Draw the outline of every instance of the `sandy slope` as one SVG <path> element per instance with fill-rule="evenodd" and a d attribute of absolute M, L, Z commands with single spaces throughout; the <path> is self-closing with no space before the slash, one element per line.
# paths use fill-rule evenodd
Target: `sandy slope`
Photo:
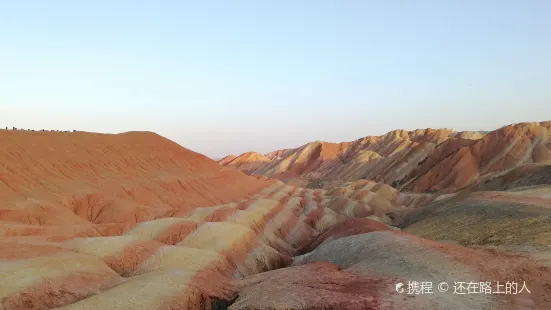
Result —
<path fill-rule="evenodd" d="M 57 225 L 98 223 L 99 224 L 133 222 L 152 219 L 163 214 L 196 207 L 220 204 L 243 198 L 269 185 L 271 181 L 252 178 L 231 169 L 221 169 L 219 165 L 202 155 L 186 149 L 169 140 L 150 132 L 132 132 L 115 135 L 94 134 L 81 132 L 71 133 L 43 132 L 0 131 L 0 220 L 23 224 Z M 56 213 L 55 217 L 45 216 Z"/>

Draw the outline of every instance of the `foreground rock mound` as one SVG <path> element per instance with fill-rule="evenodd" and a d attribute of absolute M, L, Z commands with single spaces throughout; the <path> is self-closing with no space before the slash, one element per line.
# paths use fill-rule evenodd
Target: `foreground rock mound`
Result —
<path fill-rule="evenodd" d="M 230 309 L 433 309 L 547 309 L 551 303 L 548 299 L 551 289 L 551 269 L 528 256 L 493 250 L 470 249 L 455 245 L 431 241 L 393 230 L 374 230 L 372 226 L 365 226 L 365 231 L 361 232 L 362 225 L 358 222 L 357 229 L 352 231 L 341 225 L 342 230 L 332 232 L 333 240 L 322 244 L 309 253 L 295 257 L 293 266 L 249 277 L 235 283 L 241 288 L 238 297 Z M 405 284 L 401 293 L 396 286 L 399 283 Z M 509 293 L 505 294 L 505 283 L 509 283 Z M 481 281 L 487 289 L 481 290 Z"/>
<path fill-rule="evenodd" d="M 324 262 L 286 268 L 263 273 L 235 282 L 240 291 L 238 299 L 228 309 L 359 309 L 381 309 L 384 303 L 380 297 L 381 293 L 389 293 L 393 283 L 391 278 L 360 277 L 348 272 L 340 270 L 335 264 Z M 391 305 L 387 302 L 385 306 Z"/>

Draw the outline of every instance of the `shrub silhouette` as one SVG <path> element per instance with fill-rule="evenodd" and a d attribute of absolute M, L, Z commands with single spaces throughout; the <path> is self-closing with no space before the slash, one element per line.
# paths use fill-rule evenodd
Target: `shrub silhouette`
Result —
<path fill-rule="evenodd" d="M 313 189 L 319 189 L 323 188 L 324 184 L 322 180 L 318 178 L 310 178 L 306 186 L 306 188 Z"/>

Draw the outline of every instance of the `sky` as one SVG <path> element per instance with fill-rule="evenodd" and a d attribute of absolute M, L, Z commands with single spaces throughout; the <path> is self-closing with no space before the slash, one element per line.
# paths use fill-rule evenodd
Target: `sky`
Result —
<path fill-rule="evenodd" d="M 394 129 L 449 128 L 460 130 L 492 130 L 511 123 L 551 120 L 551 0 L 479 0 L 293 1 L 279 0 L 235 1 L 125 1 L 0 0 L 0 127 L 77 130 L 111 133 L 130 131 L 153 131 L 193 150 L 214 158 L 251 151 L 265 152 L 294 147 L 315 140 L 336 142 L 353 140 L 363 136 L 383 134 Z"/>

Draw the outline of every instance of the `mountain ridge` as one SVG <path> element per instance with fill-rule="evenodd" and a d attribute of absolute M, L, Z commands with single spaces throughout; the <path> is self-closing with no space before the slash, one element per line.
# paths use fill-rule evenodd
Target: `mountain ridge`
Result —
<path fill-rule="evenodd" d="M 378 136 L 367 136 L 351 141 L 338 143 L 319 141 L 310 142 L 293 149 L 284 149 L 271 152 L 265 164 L 255 163 L 255 169 L 249 169 L 245 173 L 282 179 L 305 178 L 317 178 L 332 180 L 352 181 L 362 179 L 371 179 L 375 181 L 395 185 L 401 188 L 417 192 L 449 190 L 457 190 L 467 185 L 476 178 L 486 174 L 513 168 L 519 165 L 531 163 L 529 160 L 519 161 L 515 164 L 506 164 L 501 167 L 491 164 L 487 167 L 474 168 L 474 161 L 485 160 L 477 158 L 491 156 L 491 148 L 505 149 L 508 142 L 507 136 L 519 136 L 517 140 L 526 142 L 526 134 L 539 137 L 543 142 L 536 142 L 534 162 L 546 162 L 551 148 L 546 146 L 549 140 L 549 121 L 542 122 L 528 122 L 506 125 L 492 131 L 457 131 L 447 128 L 436 129 L 430 128 L 410 130 L 397 129 Z M 471 157 L 463 160 L 471 162 L 470 172 L 451 172 L 457 180 L 448 180 L 436 172 L 443 168 L 437 165 L 440 161 L 447 160 L 444 165 L 455 165 L 453 161 L 460 161 L 470 145 L 476 149 Z M 520 144 L 518 152 L 524 152 L 526 159 L 531 158 L 531 147 L 526 143 Z M 493 145 L 487 151 L 484 145 L 489 144 Z M 228 165 L 219 161 L 221 165 Z"/>

